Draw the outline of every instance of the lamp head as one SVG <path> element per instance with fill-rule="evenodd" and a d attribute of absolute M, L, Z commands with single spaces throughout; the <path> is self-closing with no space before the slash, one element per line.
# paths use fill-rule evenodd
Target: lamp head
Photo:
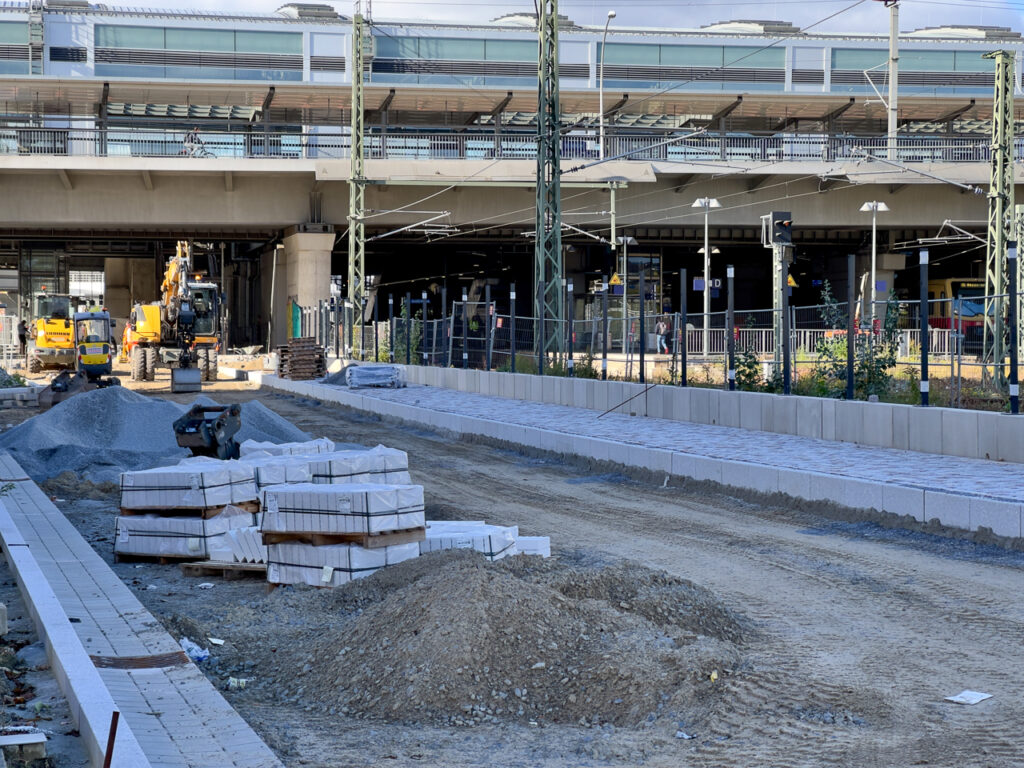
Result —
<path fill-rule="evenodd" d="M 614 10 L 609 10 L 607 14 L 608 19 L 612 19 L 616 17 L 616 11 Z"/>
<path fill-rule="evenodd" d="M 714 198 L 705 197 L 696 199 L 691 206 L 693 208 L 720 208 L 721 206 L 720 202 Z"/>

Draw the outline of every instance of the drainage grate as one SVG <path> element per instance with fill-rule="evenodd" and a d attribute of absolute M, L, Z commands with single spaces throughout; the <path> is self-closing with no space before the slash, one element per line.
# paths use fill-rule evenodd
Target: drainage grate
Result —
<path fill-rule="evenodd" d="M 125 656 L 121 657 L 103 656 L 90 656 L 94 664 L 98 668 L 125 669 L 154 669 L 178 666 L 190 663 L 188 656 L 182 651 L 144 656 Z"/>

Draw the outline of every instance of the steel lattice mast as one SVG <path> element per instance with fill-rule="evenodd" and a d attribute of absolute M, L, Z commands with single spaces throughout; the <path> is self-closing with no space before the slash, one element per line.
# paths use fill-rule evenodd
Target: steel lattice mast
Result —
<path fill-rule="evenodd" d="M 348 255 L 348 299 L 352 307 L 352 324 L 360 328 L 359 349 L 362 349 L 361 329 L 365 303 L 365 196 L 363 80 L 364 76 L 364 21 L 358 7 L 352 19 L 353 26 L 351 68 L 352 78 L 351 95 L 350 150 L 350 176 L 349 181 L 350 193 Z"/>
<path fill-rule="evenodd" d="M 1007 277 L 1007 244 L 1015 235 L 1014 180 L 1014 53 L 1009 50 L 984 54 L 984 58 L 995 59 L 996 67 L 992 126 L 991 164 L 986 271 L 986 296 L 983 359 L 987 376 L 988 366 L 992 364 L 996 380 L 1004 380 L 1003 364 L 1006 356 L 1005 296 L 1008 292 Z"/>
<path fill-rule="evenodd" d="M 563 335 L 561 322 L 564 318 L 565 297 L 561 285 L 563 270 L 561 234 L 560 157 L 560 116 L 558 62 L 558 0 L 541 0 L 538 21 L 539 37 L 537 169 L 536 193 L 535 296 L 535 316 L 542 322 L 555 321 L 543 334 L 545 349 L 541 351 L 559 354 L 563 351 Z M 542 283 L 544 287 L 543 297 L 538 289 Z"/>

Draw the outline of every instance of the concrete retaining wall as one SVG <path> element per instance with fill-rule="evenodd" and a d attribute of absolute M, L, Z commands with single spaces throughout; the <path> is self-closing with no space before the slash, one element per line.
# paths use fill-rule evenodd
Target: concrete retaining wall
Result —
<path fill-rule="evenodd" d="M 455 435 L 478 435 L 511 444 L 601 461 L 768 494 L 779 492 L 803 500 L 829 502 L 855 509 L 870 509 L 901 516 L 908 516 L 921 524 L 936 520 L 948 527 L 974 531 L 984 526 L 1000 537 L 1019 538 L 1022 534 L 1022 503 L 1017 499 L 994 496 L 981 496 L 924 486 L 901 485 L 846 476 L 770 466 L 770 458 L 757 463 L 726 460 L 699 455 L 699 445 L 692 454 L 658 449 L 433 410 L 362 394 L 352 390 L 305 381 L 292 381 L 265 374 L 252 374 L 249 379 L 267 387 L 437 429 Z M 587 393 L 600 393 L 593 407 L 603 409 L 600 398 L 608 397 L 611 405 L 621 402 L 633 391 L 643 391 L 642 386 L 615 382 L 590 382 L 546 377 L 542 385 L 551 388 L 552 396 L 585 397 Z M 498 388 L 536 386 L 541 377 L 493 374 L 460 371 L 466 384 L 499 381 Z M 690 390 L 659 387 L 658 391 L 695 394 L 694 408 L 719 408 L 721 401 L 714 396 L 741 394 L 698 389 Z M 665 400 L 648 399 L 645 413 L 654 416 L 666 413 Z M 755 402 L 770 395 L 753 395 Z M 604 384 L 604 387 L 587 387 L 588 383 Z M 807 398 L 784 398 L 790 402 Z M 796 403 L 783 407 L 796 410 Z"/>
<path fill-rule="evenodd" d="M 911 406 L 699 388 L 684 388 L 658 385 L 648 390 L 641 384 L 442 368 L 411 366 L 405 368 L 408 382 L 503 397 L 603 411 L 616 407 L 613 412 L 706 424 L 711 424 L 936 454 L 1024 463 L 1024 418 L 991 412 Z"/>

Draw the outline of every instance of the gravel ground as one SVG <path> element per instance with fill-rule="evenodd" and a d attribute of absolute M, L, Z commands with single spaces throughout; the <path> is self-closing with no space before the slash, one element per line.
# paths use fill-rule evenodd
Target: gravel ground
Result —
<path fill-rule="evenodd" d="M 678 489 L 634 481 L 610 467 L 567 463 L 469 444 L 308 400 L 235 390 L 215 392 L 217 401 L 260 399 L 303 429 L 344 442 L 382 443 L 409 451 L 414 481 L 425 484 L 430 518 L 461 518 L 519 525 L 525 535 L 551 535 L 555 558 L 547 563 L 482 568 L 451 559 L 460 583 L 428 607 L 381 575 L 334 592 L 288 589 L 267 594 L 262 582 L 183 578 L 173 566 L 119 564 L 114 567 L 155 615 L 174 630 L 225 639 L 207 670 L 212 679 L 252 678 L 247 688 L 224 693 L 289 766 L 451 765 L 456 766 L 841 766 L 952 765 L 972 767 L 1020 765 L 1019 723 L 1024 715 L 1024 686 L 1017 673 L 1018 640 L 1024 624 L 1024 556 L 976 544 L 845 521 L 841 509 L 766 506 L 694 483 Z M 586 646 L 545 649 L 531 636 L 492 657 L 474 657 L 474 640 L 489 648 L 492 627 L 502 634 L 520 607 L 544 621 L 555 603 L 559 612 L 605 630 L 607 661 Z M 426 654 L 423 630 L 446 621 L 445 601 L 472 594 L 495 598 L 501 610 L 462 617 L 471 630 L 433 646 L 429 674 L 390 662 L 399 643 Z M 100 489 L 84 489 L 96 497 L 60 504 L 103 556 L 112 557 L 112 503 Z M 597 665 L 602 695 L 558 720 L 545 710 L 561 685 L 564 705 L 581 690 L 571 675 L 547 678 L 547 664 L 582 664 L 581 657 Z M 628 693 L 640 670 L 672 685 L 653 698 Z M 966 688 L 993 693 L 995 698 L 974 707 L 960 707 L 941 700 Z M 622 652 L 639 645 L 651 652 L 639 670 Z M 518 714 L 524 687 L 527 702 L 546 692 L 548 705 Z M 501 663 L 519 673 L 496 681 L 485 677 Z M 454 702 L 463 713 L 460 726 L 447 719 Z M 360 682 L 376 691 L 370 700 L 354 689 Z M 457 689 L 459 696 L 436 695 L 440 684 Z M 615 697 L 630 705 L 618 713 Z"/>

